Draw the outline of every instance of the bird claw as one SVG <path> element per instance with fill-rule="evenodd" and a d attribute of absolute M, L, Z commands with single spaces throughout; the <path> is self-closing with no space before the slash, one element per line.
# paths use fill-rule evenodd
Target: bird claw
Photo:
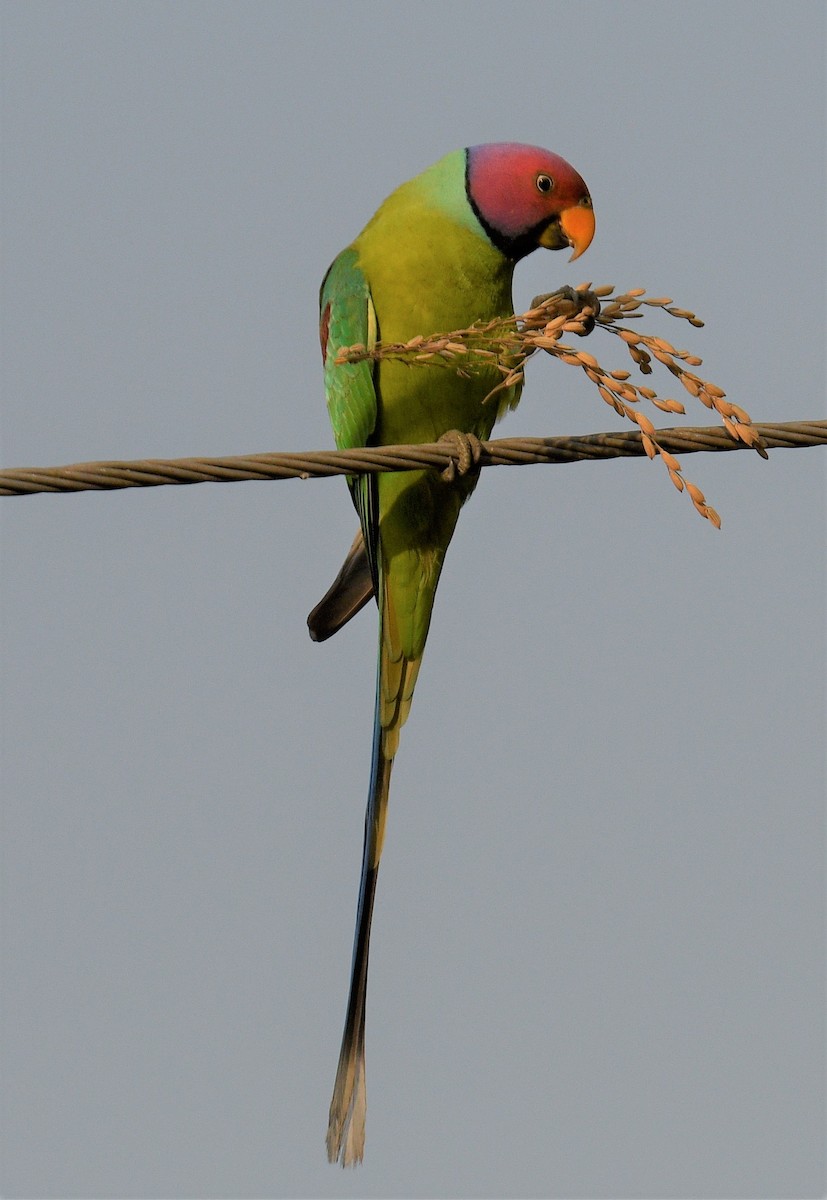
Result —
<path fill-rule="evenodd" d="M 578 336 L 585 336 L 592 332 L 601 310 L 600 300 L 591 289 L 577 290 L 568 285 L 564 285 L 555 291 L 537 296 L 531 301 L 531 309 L 537 308 L 549 300 L 562 301 L 561 310 L 571 317 L 577 317 L 587 309 L 590 311 L 583 321 L 584 329 Z M 570 306 L 570 313 L 566 310 Z"/>
<path fill-rule="evenodd" d="M 437 441 L 447 444 L 457 456 L 457 460 L 452 459 L 448 465 L 441 473 L 442 479 L 447 482 L 453 482 L 458 474 L 461 477 L 466 475 L 471 469 L 479 464 L 482 453 L 482 444 L 479 438 L 473 433 L 468 433 L 457 430 L 450 430 L 441 436 Z"/>

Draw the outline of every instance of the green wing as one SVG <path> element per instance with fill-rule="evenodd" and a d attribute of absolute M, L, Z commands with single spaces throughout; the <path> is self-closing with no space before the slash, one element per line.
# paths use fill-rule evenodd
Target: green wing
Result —
<path fill-rule="evenodd" d="M 327 405 L 337 447 L 343 449 L 370 445 L 377 423 L 378 410 L 375 364 L 369 361 L 340 364 L 334 363 L 339 350 L 357 344 L 371 348 L 377 340 L 377 322 L 367 280 L 358 263 L 358 253 L 353 249 L 346 249 L 335 259 L 322 284 L 320 296 L 320 327 Z M 375 475 L 348 477 L 348 483 L 361 524 L 375 591 L 378 587 L 376 552 L 377 534 L 377 492 Z"/>
<path fill-rule="evenodd" d="M 358 264 L 358 253 L 353 249 L 347 249 L 336 258 L 325 276 L 320 293 L 320 326 L 327 404 L 336 443 L 339 449 L 365 446 L 376 424 L 377 408 L 373 366 L 372 362 L 333 365 L 340 349 L 359 343 L 366 346 L 376 342 L 376 323 L 368 283 Z"/>

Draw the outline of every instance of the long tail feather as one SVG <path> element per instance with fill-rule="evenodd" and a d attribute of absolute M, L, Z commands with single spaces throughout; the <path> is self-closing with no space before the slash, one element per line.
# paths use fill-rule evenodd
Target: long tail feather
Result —
<path fill-rule="evenodd" d="M 406 720 L 421 659 L 412 660 L 393 656 L 392 647 L 395 640 L 395 621 L 392 602 L 385 589 L 380 617 L 379 647 L 371 772 L 365 823 L 362 866 L 348 1005 L 336 1077 L 329 1115 L 327 1149 L 329 1161 L 341 1160 L 343 1166 L 352 1166 L 362 1161 L 364 1150 L 366 1106 L 365 1063 L 365 1011 L 371 922 L 379 866 L 384 838 L 391 772 L 401 726 Z"/>
<path fill-rule="evenodd" d="M 445 493 L 439 492 L 435 503 L 431 490 L 444 486 L 425 476 L 418 482 L 400 484 L 397 475 L 378 476 L 385 490 L 384 534 L 392 552 L 384 544 L 378 571 L 379 637 L 372 761 L 365 825 L 361 878 L 348 1005 L 336 1079 L 330 1108 L 327 1141 L 328 1160 L 352 1167 L 363 1159 L 366 1109 L 365 1064 L 365 1011 L 371 919 L 385 828 L 391 772 L 402 726 L 407 719 L 424 649 L 434 597 L 445 552 L 459 511 L 461 496 L 456 494 L 452 506 L 445 505 Z M 439 519 L 430 538 L 424 537 L 422 520 L 411 529 L 408 516 L 411 511 L 436 512 Z M 359 562 L 358 538 L 351 549 L 351 558 Z M 393 571 L 388 571 L 385 554 L 393 553 Z"/>
<path fill-rule="evenodd" d="M 362 866 L 348 1005 L 330 1112 L 326 1142 L 329 1162 L 341 1161 L 343 1166 L 352 1166 L 362 1161 L 364 1149 L 366 1106 L 365 1061 L 365 1008 L 371 923 L 393 758 L 385 758 L 377 689 L 371 778 L 366 816 Z"/>

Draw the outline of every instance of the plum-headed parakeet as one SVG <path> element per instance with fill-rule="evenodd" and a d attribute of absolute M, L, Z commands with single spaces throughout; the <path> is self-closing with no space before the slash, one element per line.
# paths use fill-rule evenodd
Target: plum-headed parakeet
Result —
<path fill-rule="evenodd" d="M 485 401 L 502 379 L 496 367 L 482 366 L 462 375 L 446 366 L 413 366 L 390 360 L 335 364 L 339 349 L 359 343 L 405 342 L 415 336 L 462 328 L 512 313 L 511 283 L 515 263 L 535 249 L 572 247 L 574 259 L 587 248 L 594 234 L 593 204 L 583 179 L 566 161 L 542 148 L 502 142 L 452 152 L 391 194 L 354 242 L 337 257 L 323 280 L 320 297 L 321 335 L 327 402 L 337 447 L 432 442 L 454 431 L 486 439 L 498 417 L 518 403 L 520 388 L 513 387 Z M 462 505 L 477 483 L 477 470 L 449 481 L 430 470 L 357 476 L 348 480 L 362 528 L 332 588 L 307 619 L 313 639 L 325 640 L 374 594 L 379 609 L 379 644 L 372 759 L 349 1000 L 327 1134 L 328 1157 L 349 1166 L 362 1160 L 365 1128 L 365 1005 L 370 925 L 385 825 L 391 771 L 401 728 L 407 718 L 429 626 L 440 570 Z"/>

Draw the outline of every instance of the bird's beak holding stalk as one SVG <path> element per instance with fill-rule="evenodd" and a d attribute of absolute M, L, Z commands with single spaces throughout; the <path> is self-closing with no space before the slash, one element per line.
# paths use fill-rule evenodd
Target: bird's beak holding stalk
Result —
<path fill-rule="evenodd" d="M 567 245 L 572 247 L 573 252 L 569 261 L 575 260 L 583 254 L 592 241 L 595 231 L 595 219 L 590 197 L 585 197 L 579 203 L 562 211 L 557 219 L 551 222 L 540 236 L 539 241 L 541 245 L 549 249 L 560 249 Z"/>

